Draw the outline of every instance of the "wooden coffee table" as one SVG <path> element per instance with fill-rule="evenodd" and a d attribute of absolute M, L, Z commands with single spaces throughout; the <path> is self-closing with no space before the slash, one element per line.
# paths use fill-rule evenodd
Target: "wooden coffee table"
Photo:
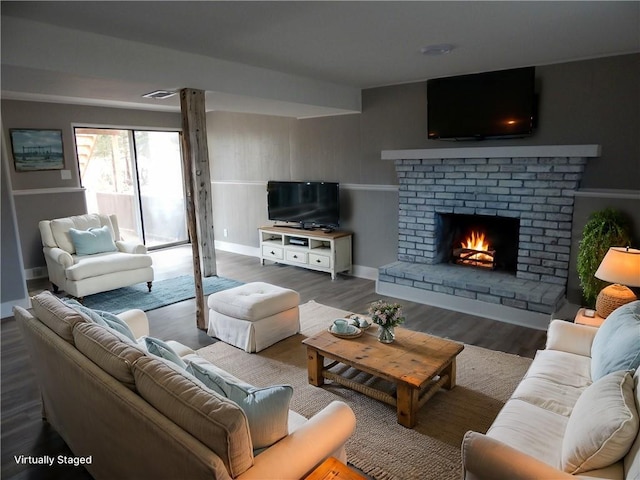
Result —
<path fill-rule="evenodd" d="M 310 385 L 321 386 L 328 379 L 388 404 L 396 406 L 398 423 L 411 429 L 417 423 L 417 410 L 441 388 L 452 389 L 456 381 L 456 357 L 464 348 L 464 344 L 401 328 L 395 328 L 395 341 L 390 344 L 383 344 L 377 340 L 377 325 L 372 325 L 361 337 L 349 339 L 338 338 L 327 331 L 323 331 L 302 341 L 307 345 L 308 377 Z M 346 365 L 393 383 L 396 389 L 395 393 L 388 393 L 353 381 L 330 369 L 339 363 Z M 334 360 L 331 364 L 325 365 L 324 357 Z"/>

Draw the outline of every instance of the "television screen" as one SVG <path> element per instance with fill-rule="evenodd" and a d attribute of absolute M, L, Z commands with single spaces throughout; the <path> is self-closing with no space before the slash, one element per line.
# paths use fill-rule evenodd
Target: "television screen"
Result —
<path fill-rule="evenodd" d="M 535 92 L 535 67 L 522 68 L 427 80 L 427 121 L 429 139 L 474 139 L 519 137 L 533 134 L 536 101 Z"/>
<path fill-rule="evenodd" d="M 335 227 L 339 225 L 339 184 L 328 182 L 303 182 L 281 181 L 269 181 L 267 187 L 268 218 L 273 221 L 294 222 L 299 223 L 302 227 L 317 226 Z"/>

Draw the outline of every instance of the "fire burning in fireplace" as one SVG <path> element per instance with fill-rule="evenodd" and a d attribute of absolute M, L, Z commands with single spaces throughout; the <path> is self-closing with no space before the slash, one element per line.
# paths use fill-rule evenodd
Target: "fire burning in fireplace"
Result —
<path fill-rule="evenodd" d="M 484 232 L 472 231 L 462 243 L 460 248 L 454 248 L 453 255 L 456 264 L 469 265 L 484 268 L 495 269 L 495 250 L 492 250 L 487 240 Z"/>

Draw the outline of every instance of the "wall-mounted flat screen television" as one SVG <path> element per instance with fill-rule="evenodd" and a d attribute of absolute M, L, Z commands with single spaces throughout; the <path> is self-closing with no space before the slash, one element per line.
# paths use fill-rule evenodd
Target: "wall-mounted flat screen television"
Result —
<path fill-rule="evenodd" d="M 337 227 L 340 221 L 339 210 L 339 184 L 330 182 L 269 181 L 267 185 L 267 195 L 268 217 L 271 221 L 292 222 L 298 223 L 302 228 L 321 227 Z"/>
<path fill-rule="evenodd" d="M 535 67 L 523 68 L 427 80 L 427 123 L 429 139 L 477 140 L 488 138 L 511 138 L 532 135 L 536 119 Z"/>

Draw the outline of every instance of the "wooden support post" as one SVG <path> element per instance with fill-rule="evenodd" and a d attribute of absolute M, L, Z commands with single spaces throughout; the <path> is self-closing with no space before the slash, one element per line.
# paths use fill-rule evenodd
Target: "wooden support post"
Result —
<path fill-rule="evenodd" d="M 187 207 L 188 229 L 192 244 L 194 276 L 196 295 L 196 324 L 199 329 L 206 329 L 204 298 L 202 278 L 200 250 L 202 253 L 202 264 L 205 277 L 216 275 L 216 267 L 214 242 L 211 185 L 206 130 L 205 104 L 204 91 L 192 89 L 182 89 L 180 93 L 181 97 L 182 127 L 182 153 L 187 201 Z"/>

